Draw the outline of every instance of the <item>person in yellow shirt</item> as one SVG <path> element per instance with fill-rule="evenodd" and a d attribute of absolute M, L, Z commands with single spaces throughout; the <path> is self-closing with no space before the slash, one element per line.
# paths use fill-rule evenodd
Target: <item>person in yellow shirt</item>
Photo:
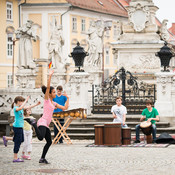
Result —
<path fill-rule="evenodd" d="M 22 158 L 27 160 L 31 160 L 31 156 L 29 155 L 31 155 L 32 147 L 32 139 L 33 131 L 31 126 L 28 122 L 24 120 L 24 125 L 23 129 L 24 135 L 24 141 L 23 145 Z M 24 118 L 32 118 L 34 119 L 33 115 L 32 117 L 31 114 L 31 108 L 27 108 L 29 109 L 24 109 Z M 40 103 L 39 101 L 38 103 L 33 106 L 36 106 L 40 104 Z"/>

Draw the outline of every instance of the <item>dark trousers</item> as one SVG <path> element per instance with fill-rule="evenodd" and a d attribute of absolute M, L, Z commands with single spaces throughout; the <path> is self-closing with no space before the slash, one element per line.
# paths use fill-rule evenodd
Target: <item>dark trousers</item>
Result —
<path fill-rule="evenodd" d="M 55 138 L 58 133 L 58 130 L 54 124 L 54 136 Z M 64 124 L 64 119 L 59 119 L 61 125 L 63 126 Z M 59 141 L 61 144 L 63 141 L 63 137 L 61 137 Z"/>
<path fill-rule="evenodd" d="M 13 149 L 14 153 L 16 153 L 17 154 L 19 150 L 21 143 L 25 141 L 24 140 L 23 128 L 13 127 L 14 135 L 13 139 L 14 143 L 14 151 Z"/>
<path fill-rule="evenodd" d="M 52 142 L 50 129 L 45 126 L 41 126 L 37 127 L 36 122 L 33 126 L 35 130 L 37 137 L 39 140 L 43 140 L 45 137 L 46 142 L 45 146 L 44 146 L 41 158 L 45 158 L 46 155 L 50 146 L 51 146 Z"/>
<path fill-rule="evenodd" d="M 136 140 L 140 140 L 140 125 L 138 125 L 140 124 L 136 125 Z M 154 124 L 152 124 L 152 132 L 153 140 L 156 141 L 156 125 Z"/>

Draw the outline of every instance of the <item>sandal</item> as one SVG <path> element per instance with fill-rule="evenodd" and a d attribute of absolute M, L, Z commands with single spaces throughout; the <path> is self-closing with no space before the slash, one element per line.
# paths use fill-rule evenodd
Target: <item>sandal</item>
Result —
<path fill-rule="evenodd" d="M 22 157 L 22 159 L 30 160 L 29 157 L 29 156 L 24 155 L 20 156 Z"/>
<path fill-rule="evenodd" d="M 5 147 L 7 147 L 7 142 L 9 141 L 7 141 L 5 136 L 3 136 L 3 142 Z"/>
<path fill-rule="evenodd" d="M 17 158 L 19 159 L 14 159 L 13 161 L 14 163 L 19 162 L 24 162 L 24 160 Z"/>

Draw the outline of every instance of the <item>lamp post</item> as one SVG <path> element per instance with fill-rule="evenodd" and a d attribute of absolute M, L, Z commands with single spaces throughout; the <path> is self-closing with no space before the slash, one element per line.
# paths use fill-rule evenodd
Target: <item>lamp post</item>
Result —
<path fill-rule="evenodd" d="M 15 46 L 15 42 L 19 40 L 20 39 L 20 35 L 18 34 L 17 33 L 16 37 L 17 38 L 12 40 L 13 44 L 13 51 L 12 64 L 12 86 L 14 86 L 14 54 L 15 48 L 14 50 Z M 9 37 L 13 38 L 13 33 L 12 33 L 8 35 L 11 36 Z"/>
<path fill-rule="evenodd" d="M 84 70 L 79 68 L 82 67 L 83 67 L 84 62 L 84 58 L 89 55 L 87 52 L 85 52 L 83 47 L 81 47 L 79 42 L 77 42 L 77 45 L 74 49 L 73 47 L 73 52 L 70 52 L 72 53 L 68 56 L 71 57 L 72 57 L 75 63 L 75 67 L 78 67 L 78 70 L 74 70 L 74 72 L 84 72 Z"/>
<path fill-rule="evenodd" d="M 161 71 L 163 72 L 168 72 L 170 71 L 166 68 L 169 67 L 170 59 L 175 56 L 172 52 L 170 48 L 167 46 L 167 42 L 165 42 L 164 45 L 160 50 L 160 51 L 155 54 L 155 55 L 159 57 L 161 62 L 161 66 L 165 67 L 163 68 L 165 69 Z"/>

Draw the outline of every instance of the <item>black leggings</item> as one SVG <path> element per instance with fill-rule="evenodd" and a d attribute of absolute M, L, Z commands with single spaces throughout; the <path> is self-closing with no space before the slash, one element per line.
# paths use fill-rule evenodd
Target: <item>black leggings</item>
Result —
<path fill-rule="evenodd" d="M 46 155 L 48 150 L 52 143 L 51 136 L 51 134 L 50 129 L 45 126 L 39 126 L 38 128 L 36 124 L 35 124 L 32 126 L 36 129 L 35 130 L 37 137 L 40 141 L 44 139 L 45 137 L 46 142 L 45 147 L 44 145 L 43 152 L 41 158 L 45 158 Z"/>

